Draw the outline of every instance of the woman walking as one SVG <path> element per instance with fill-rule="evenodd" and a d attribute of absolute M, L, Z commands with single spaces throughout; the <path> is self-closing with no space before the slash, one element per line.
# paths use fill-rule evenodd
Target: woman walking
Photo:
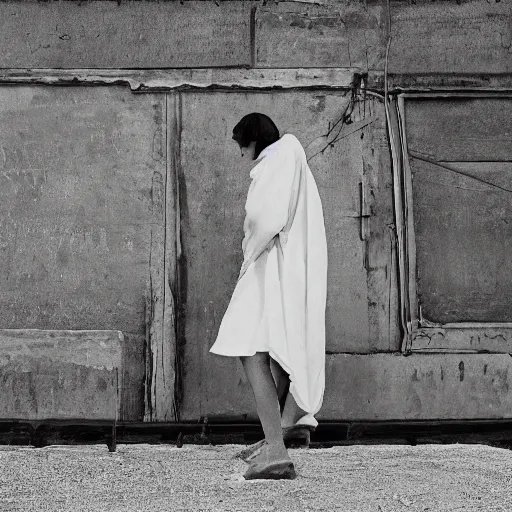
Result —
<path fill-rule="evenodd" d="M 305 429 L 313 430 L 317 424 L 314 416 L 322 405 L 325 380 L 325 316 L 327 265 L 327 253 L 323 211 L 316 183 L 307 163 L 305 152 L 297 138 L 289 133 L 280 137 L 278 129 L 269 117 L 257 112 L 244 117 L 233 129 L 233 138 L 240 146 L 242 158 L 252 160 L 251 181 L 245 206 L 244 237 L 242 244 L 244 259 L 235 289 L 210 352 L 221 355 L 240 358 L 254 394 L 257 412 L 266 438 L 249 449 L 245 460 L 252 462 L 244 475 L 245 479 L 264 478 L 296 478 L 295 470 L 284 442 L 295 433 L 303 434 Z"/>

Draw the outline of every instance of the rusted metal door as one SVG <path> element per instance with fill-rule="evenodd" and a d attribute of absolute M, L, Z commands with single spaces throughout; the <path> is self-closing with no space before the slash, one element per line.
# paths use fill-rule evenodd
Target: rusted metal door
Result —
<path fill-rule="evenodd" d="M 181 237 L 179 322 L 181 326 L 179 338 L 181 373 L 180 420 L 195 420 L 204 415 L 235 419 L 254 415 L 253 397 L 239 360 L 215 355 L 209 353 L 235 285 L 242 258 L 241 246 L 245 199 L 250 182 L 248 170 L 241 169 L 239 147 L 231 138 L 232 128 L 246 114 L 254 111 L 267 114 L 275 121 L 281 133 L 294 133 L 304 146 L 322 198 L 328 241 L 327 349 L 329 353 L 386 351 L 397 349 L 395 281 L 393 256 L 392 207 L 389 166 L 386 155 L 383 108 L 377 99 L 356 99 L 345 91 L 310 91 L 280 92 L 218 92 L 182 94 L 174 123 L 180 124 L 179 181 L 179 209 Z M 344 117 L 345 123 L 334 123 Z"/>

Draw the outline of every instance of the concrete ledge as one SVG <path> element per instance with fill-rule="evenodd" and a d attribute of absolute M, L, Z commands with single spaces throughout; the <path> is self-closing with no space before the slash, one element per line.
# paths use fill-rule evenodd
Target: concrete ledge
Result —
<path fill-rule="evenodd" d="M 318 420 L 371 421 L 404 420 L 455 420 L 512 418 L 512 396 L 510 392 L 512 371 L 512 359 L 509 354 L 478 354 L 456 353 L 416 354 L 405 356 L 399 353 L 380 354 L 331 354 L 326 357 L 326 387 L 323 406 L 318 415 Z"/>
<path fill-rule="evenodd" d="M 23 84 L 74 85 L 84 84 L 107 85 L 127 85 L 135 92 L 145 92 L 178 90 L 273 89 L 314 88 L 335 88 L 344 89 L 352 87 L 361 70 L 355 66 L 346 68 L 305 68 L 289 69 L 283 68 L 261 69 L 236 69 L 226 68 L 157 70 L 117 69 L 7 69 L 0 70 L 0 83 Z"/>
<path fill-rule="evenodd" d="M 390 72 L 388 75 L 388 81 L 389 91 L 394 93 L 399 92 L 420 92 L 424 93 L 433 92 L 444 92 L 448 93 L 459 92 L 463 93 L 480 92 L 491 92 L 496 94 L 500 92 L 510 92 L 512 89 L 512 73 L 483 73 L 479 74 L 465 73 L 396 73 Z M 369 70 L 367 81 L 367 87 L 371 90 L 384 91 L 384 73 L 379 70 Z"/>
<path fill-rule="evenodd" d="M 24 329 L 0 330 L 0 418 L 7 419 L 40 420 L 51 418 L 63 419 L 74 418 L 93 420 L 115 420 L 119 414 L 119 402 L 118 397 L 121 384 L 121 353 L 123 337 L 121 331 L 80 331 Z"/>
<path fill-rule="evenodd" d="M 458 327 L 456 323 L 451 326 L 449 324 L 434 328 L 420 328 L 412 334 L 411 350 L 414 352 L 444 352 L 455 351 L 473 353 L 504 353 L 508 354 L 512 353 L 512 324 L 493 325 L 485 326 L 485 324 L 472 326 L 471 325 Z"/>

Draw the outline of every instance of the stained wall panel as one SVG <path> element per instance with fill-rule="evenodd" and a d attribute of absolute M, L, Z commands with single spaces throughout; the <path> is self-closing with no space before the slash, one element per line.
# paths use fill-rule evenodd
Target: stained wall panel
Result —
<path fill-rule="evenodd" d="M 452 162 L 469 162 L 512 161 L 512 144 L 510 144 L 510 135 L 512 131 L 512 98 L 496 98 L 492 99 L 462 98 L 448 98 L 440 100 L 408 100 L 406 112 L 407 136 L 409 150 L 415 151 L 439 161 Z"/>
<path fill-rule="evenodd" d="M 208 352 L 216 337 L 219 326 L 234 289 L 242 259 L 241 243 L 243 236 L 244 205 L 250 181 L 249 170 L 241 167 L 238 145 L 231 139 L 231 130 L 244 114 L 255 111 L 270 115 L 282 133 L 294 133 L 306 149 L 323 203 L 328 243 L 328 289 L 326 319 L 327 337 L 327 352 L 364 352 L 376 349 L 390 350 L 389 328 L 368 313 L 374 307 L 385 312 L 389 320 L 389 290 L 393 288 L 390 260 L 384 262 L 385 254 L 379 259 L 370 254 L 370 265 L 374 264 L 370 292 L 368 272 L 364 265 L 365 246 L 360 237 L 360 206 L 359 185 L 364 175 L 363 152 L 372 153 L 361 137 L 361 130 L 355 131 L 321 153 L 319 137 L 327 132 L 329 126 L 346 108 L 348 97 L 343 93 L 312 92 L 183 94 L 180 186 L 181 196 L 182 275 L 184 287 L 182 298 L 184 329 L 182 340 L 183 394 L 182 420 L 194 420 L 203 415 L 229 417 L 238 417 L 253 413 L 254 408 L 252 394 L 241 364 L 237 359 L 213 355 Z M 366 171 L 374 173 L 379 166 L 369 158 Z M 382 214 L 381 198 L 373 204 L 374 213 Z M 380 233 L 380 221 L 372 224 L 372 230 Z M 374 153 L 378 156 L 380 148 L 377 140 Z M 376 321 L 369 326 L 369 315 Z"/>
<path fill-rule="evenodd" d="M 284 3 L 266 7 L 259 7 L 256 14 L 255 36 L 256 62 L 258 67 L 357 67 L 364 70 L 380 68 L 385 47 L 382 14 L 382 7 L 373 6 L 363 9 L 358 6 L 346 6 L 342 9 L 335 5 L 318 7 L 289 3 Z"/>
<path fill-rule="evenodd" d="M 396 74 L 421 73 L 457 73 L 466 74 L 503 73 L 512 71 L 512 59 L 510 58 L 512 13 L 509 4 L 505 2 L 488 2 L 471 1 L 462 3 L 440 3 L 428 2 L 409 5 L 391 6 L 392 43 L 389 58 L 389 72 Z"/>
<path fill-rule="evenodd" d="M 449 419 L 458 420 L 504 418 L 511 418 L 510 372 L 512 360 L 508 354 L 413 354 L 406 357 L 401 354 L 375 354 L 367 355 L 345 354 L 327 355 L 326 368 L 326 388 L 323 408 L 318 415 L 319 420 L 343 421 L 358 420 L 428 420 Z"/>
<path fill-rule="evenodd" d="M 512 151 L 508 134 L 511 129 L 512 101 L 508 99 L 439 100 L 407 102 L 406 120 L 409 148 L 428 158 L 446 163 L 452 170 L 411 157 L 417 268 L 418 298 L 423 317 L 436 323 L 463 322 L 510 322 L 512 318 L 512 303 L 510 296 L 512 281 L 512 228 L 510 222 L 512 214 Z"/>
<path fill-rule="evenodd" d="M 250 13 L 252 2 L 223 1 L 219 3 L 195 1 L 187 2 L 120 2 L 103 1 L 83 2 L 47 2 L 28 1 L 24 2 L 0 2 L 0 17 L 3 26 L 0 35 L 0 67 L 9 68 L 153 68 L 238 66 L 247 65 L 251 63 L 250 40 Z"/>
<path fill-rule="evenodd" d="M 28 329 L 0 330 L 0 418 L 10 420 L 43 420 L 48 419 L 113 420 L 119 418 L 119 405 L 118 390 L 121 386 L 122 372 L 122 347 L 123 335 L 118 331 L 63 331 Z"/>
<path fill-rule="evenodd" d="M 384 2 L 371 2 L 364 4 L 353 2 L 324 4 L 317 6 L 286 2 L 275 5 L 257 7 L 255 30 L 256 64 L 260 67 L 357 67 L 364 71 L 384 71 L 388 33 L 388 14 L 391 18 L 391 41 L 388 65 L 389 74 L 396 75 L 418 74 L 429 77 L 421 83 L 426 86 L 437 79 L 433 74 L 459 74 L 460 84 L 464 84 L 470 74 L 479 75 L 506 73 L 512 72 L 512 61 L 510 57 L 512 12 L 507 2 L 483 2 L 472 0 L 462 3 L 416 2 L 411 5 L 407 2 L 396 2 L 388 8 Z M 401 85 L 399 77 L 394 82 Z"/>
<path fill-rule="evenodd" d="M 142 394 L 145 293 L 149 274 L 151 236 L 163 228 L 163 214 L 152 199 L 156 193 L 154 176 L 165 176 L 165 95 L 134 95 L 125 87 L 79 87 L 51 88 L 30 86 L 2 87 L 0 95 L 0 324 L 3 328 L 74 329 L 117 329 L 125 334 L 123 353 L 124 383 L 123 416 L 128 419 L 140 419 L 143 400 Z"/>

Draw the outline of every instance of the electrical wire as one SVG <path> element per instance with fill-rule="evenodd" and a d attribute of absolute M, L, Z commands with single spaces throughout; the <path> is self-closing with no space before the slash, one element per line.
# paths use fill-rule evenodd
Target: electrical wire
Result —
<path fill-rule="evenodd" d="M 431 164 L 453 172 L 463 176 L 468 177 L 472 179 L 495 188 L 508 192 L 512 192 L 512 189 L 509 189 L 496 184 L 485 180 L 445 164 L 441 164 L 441 163 L 433 159 L 424 156 L 410 149 L 407 153 L 415 159 L 426 162 Z"/>

